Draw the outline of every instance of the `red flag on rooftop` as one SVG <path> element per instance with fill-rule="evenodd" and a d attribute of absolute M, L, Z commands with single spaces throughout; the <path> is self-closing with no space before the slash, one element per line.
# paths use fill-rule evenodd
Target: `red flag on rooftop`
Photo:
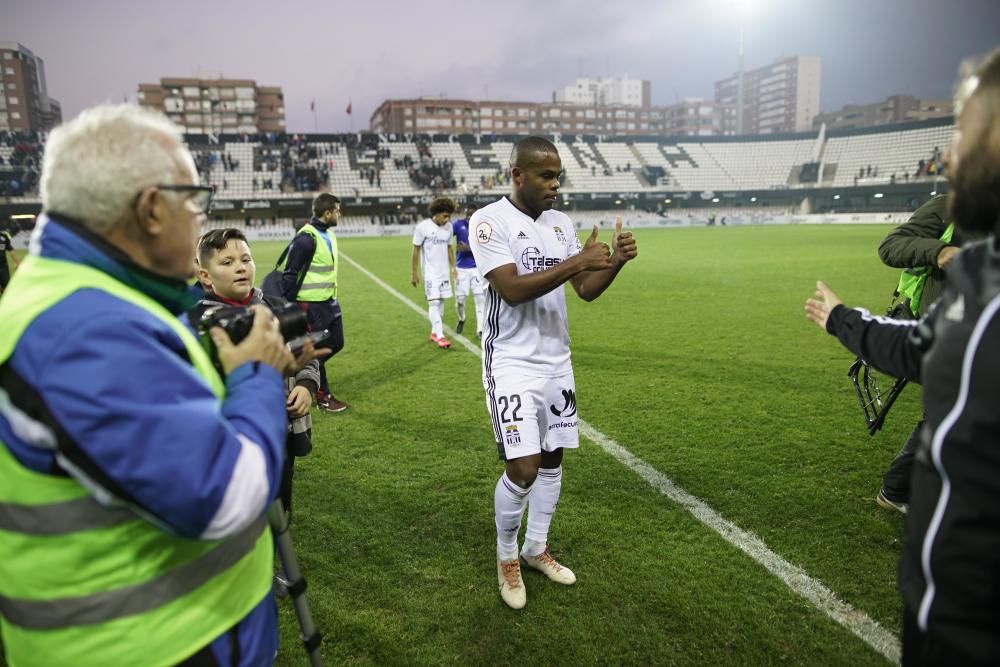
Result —
<path fill-rule="evenodd" d="M 349 101 L 349 103 L 346 109 L 346 113 L 349 115 L 353 114 L 352 113 L 352 101 Z"/>

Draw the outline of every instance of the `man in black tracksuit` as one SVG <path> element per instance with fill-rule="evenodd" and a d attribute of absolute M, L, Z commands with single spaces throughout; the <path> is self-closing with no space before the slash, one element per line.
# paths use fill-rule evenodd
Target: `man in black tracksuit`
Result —
<path fill-rule="evenodd" d="M 887 266 L 903 269 L 916 269 L 925 267 L 929 269 L 917 310 L 918 315 L 923 313 L 939 298 L 945 279 L 945 270 L 962 246 L 969 242 L 983 238 L 983 233 L 971 232 L 961 228 L 954 228 L 950 241 L 943 241 L 942 237 L 951 222 L 946 215 L 946 196 L 940 195 L 932 198 L 917 210 L 908 221 L 892 230 L 881 243 L 878 250 L 880 258 Z M 880 506 L 906 513 L 910 497 L 910 471 L 919 434 L 925 422 L 922 418 L 916 425 L 900 451 L 890 464 L 883 477 L 883 483 L 877 498 Z"/>
<path fill-rule="evenodd" d="M 816 298 L 806 301 L 807 317 L 838 337 L 844 346 L 886 373 L 923 382 L 926 422 L 919 435 L 911 476 L 912 493 L 898 581 L 904 604 L 903 665 L 1000 665 L 1000 245 L 996 236 L 1000 229 L 1000 49 L 994 51 L 960 86 L 956 102 L 958 128 L 948 158 L 948 175 L 953 191 L 948 205 L 957 225 L 969 231 L 989 232 L 988 239 L 968 245 L 950 263 L 941 297 L 918 322 L 874 318 L 865 311 L 847 309 L 823 283 L 817 283 Z"/>

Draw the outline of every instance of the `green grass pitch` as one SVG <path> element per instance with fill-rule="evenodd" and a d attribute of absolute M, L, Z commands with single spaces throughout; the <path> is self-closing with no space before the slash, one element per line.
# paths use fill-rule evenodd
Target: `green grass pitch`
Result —
<path fill-rule="evenodd" d="M 527 660 L 533 664 L 880 664 L 886 660 L 791 591 L 784 584 L 586 439 L 565 459 L 563 494 L 550 537 L 554 553 L 580 577 L 577 586 L 562 588 L 527 571 L 528 608 L 518 613 L 505 608 L 496 592 L 492 489 L 500 472 L 485 407 L 478 359 L 457 345 L 445 353 L 426 342 L 428 322 L 344 261 L 340 279 L 347 345 L 329 365 L 335 393 L 353 407 L 344 415 L 315 414 L 315 451 L 297 464 L 293 537 L 309 584 L 308 599 L 325 636 L 324 653 L 332 664 L 500 664 Z M 904 521 L 874 504 L 883 471 L 919 416 L 919 391 L 907 388 L 880 435 L 869 438 L 846 373 L 851 356 L 805 318 L 802 304 L 821 277 L 849 304 L 883 310 L 899 273 L 880 264 L 875 250 L 887 226 L 788 226 L 638 230 L 639 256 L 600 299 L 590 304 L 568 296 L 580 416 L 794 564 L 894 633 L 898 631 L 901 604 L 894 583 Z M 409 286 L 409 239 L 344 238 L 340 250 L 422 307 L 422 291 Z M 292 607 L 283 602 L 281 665 L 303 664 Z M 257 243 L 258 279 L 272 266 L 282 244 Z M 447 301 L 446 323 L 454 327 L 453 301 Z"/>
<path fill-rule="evenodd" d="M 525 575 L 529 606 L 517 613 L 503 605 L 496 590 L 492 493 L 500 468 L 485 407 L 479 359 L 457 344 L 443 352 L 427 342 L 428 322 L 344 261 L 339 272 L 347 347 L 328 364 L 335 392 L 352 407 L 341 416 L 314 412 L 314 452 L 296 464 L 293 535 L 328 664 L 375 665 L 720 665 L 875 665 L 887 660 L 587 439 L 565 457 L 563 493 L 549 538 L 554 554 L 578 574 L 578 585 L 563 588 L 528 570 Z M 706 228 L 637 230 L 639 256 L 596 303 L 568 297 L 579 414 L 586 421 L 745 530 L 887 629 L 898 634 L 901 606 L 895 583 L 904 519 L 874 505 L 882 473 L 919 416 L 919 389 L 907 388 L 879 435 L 869 438 L 846 372 L 852 357 L 804 317 L 803 302 L 822 278 L 848 303 L 882 312 L 899 273 L 881 265 L 875 251 L 887 225 Z M 423 307 L 422 291 L 409 286 L 409 238 L 341 238 L 340 250 Z M 292 606 L 280 601 L 282 639 L 278 665 L 305 665 Z M 283 243 L 253 243 L 260 281 L 276 259 Z M 446 325 L 455 326 L 453 301 L 446 302 Z"/>

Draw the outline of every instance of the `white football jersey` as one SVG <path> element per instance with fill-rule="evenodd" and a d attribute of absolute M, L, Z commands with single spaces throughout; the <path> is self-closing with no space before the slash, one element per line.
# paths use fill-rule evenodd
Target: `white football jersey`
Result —
<path fill-rule="evenodd" d="M 430 219 L 425 219 L 416 225 L 413 236 L 413 245 L 421 247 L 422 275 L 423 281 L 442 281 L 450 279 L 450 268 L 448 258 L 448 249 L 453 236 L 453 231 L 450 223 L 439 226 Z"/>
<path fill-rule="evenodd" d="M 511 373 L 520 373 L 534 377 L 556 377 L 571 371 L 568 327 L 564 287 L 560 287 L 532 301 L 516 306 L 508 305 L 491 286 L 487 291 L 485 322 L 483 328 L 483 359 L 484 379 Z M 575 232 L 575 226 L 566 214 L 553 210 L 546 211 L 534 220 L 505 197 L 476 211 L 470 220 L 470 244 L 480 274 L 484 276 L 497 267 L 514 263 L 519 276 L 545 270 L 579 253 L 581 248 Z"/>

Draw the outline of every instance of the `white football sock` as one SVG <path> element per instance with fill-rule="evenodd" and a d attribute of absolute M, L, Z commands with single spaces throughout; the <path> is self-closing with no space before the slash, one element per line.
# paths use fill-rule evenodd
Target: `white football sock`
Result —
<path fill-rule="evenodd" d="M 528 506 L 528 515 L 523 554 L 531 556 L 536 556 L 544 550 L 547 542 L 547 536 L 552 518 L 557 506 L 561 489 L 562 471 L 561 466 L 554 469 L 548 468 L 539 468 L 537 476 L 532 488 L 532 492 Z"/>
<path fill-rule="evenodd" d="M 518 555 L 518 549 L 517 540 L 522 518 L 526 505 L 526 500 L 532 488 L 522 489 L 509 480 L 505 472 L 498 481 L 494 493 L 495 519 L 497 531 L 497 555 L 500 560 L 509 560 L 516 559 Z"/>
<path fill-rule="evenodd" d="M 433 334 L 441 338 L 444 335 L 443 328 L 443 300 L 439 299 L 435 299 L 428 302 L 428 314 L 432 329 Z"/>
<path fill-rule="evenodd" d="M 465 306 L 466 296 L 456 296 L 456 309 L 459 322 L 465 320 Z"/>

